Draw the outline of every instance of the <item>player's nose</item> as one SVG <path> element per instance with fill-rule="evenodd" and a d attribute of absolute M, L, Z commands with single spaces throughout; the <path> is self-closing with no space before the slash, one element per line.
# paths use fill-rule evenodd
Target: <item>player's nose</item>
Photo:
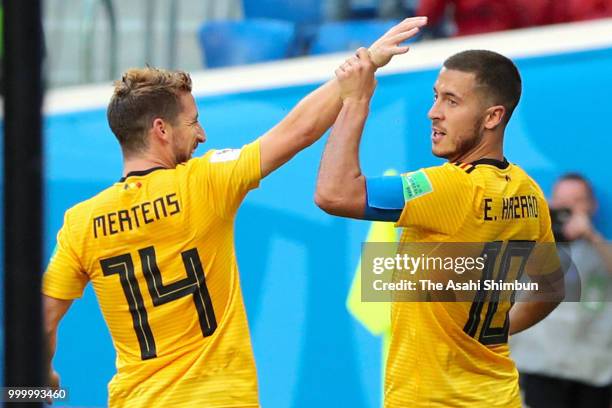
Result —
<path fill-rule="evenodd" d="M 434 103 L 428 112 L 428 118 L 431 120 L 439 120 L 443 118 L 443 115 L 437 103 Z"/>
<path fill-rule="evenodd" d="M 197 139 L 198 143 L 204 143 L 206 139 L 206 134 L 203 128 L 200 127 L 201 131 L 197 133 Z"/>

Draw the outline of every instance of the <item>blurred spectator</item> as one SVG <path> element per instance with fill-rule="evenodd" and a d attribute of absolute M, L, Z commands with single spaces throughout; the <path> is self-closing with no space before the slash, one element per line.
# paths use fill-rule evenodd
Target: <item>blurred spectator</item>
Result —
<path fill-rule="evenodd" d="M 557 230 L 557 239 L 568 241 L 569 252 L 579 276 L 582 293 L 580 302 L 565 301 L 544 320 L 532 328 L 511 338 L 510 343 L 513 357 L 521 374 L 525 403 L 531 408 L 610 408 L 612 373 L 612 305 L 609 301 L 612 295 L 612 264 L 609 247 L 592 223 L 592 217 L 598 206 L 590 183 L 580 175 L 573 173 L 561 177 L 554 188 L 551 206 L 553 222 L 553 230 Z M 572 276 L 566 276 L 566 286 L 571 284 Z"/>
<path fill-rule="evenodd" d="M 522 26 L 531 26 L 562 23 L 609 17 L 612 17 L 612 0 L 513 0 L 521 11 Z"/>
<path fill-rule="evenodd" d="M 455 35 L 460 36 L 512 29 L 522 27 L 522 20 L 521 14 L 525 12 L 519 8 L 515 0 L 498 0 L 494 1 L 486 0 L 421 0 L 417 8 L 416 14 L 429 17 L 429 25 L 436 25 L 442 21 L 446 14 L 449 10 L 456 27 L 456 31 Z"/>
<path fill-rule="evenodd" d="M 456 26 L 455 35 L 460 36 L 520 28 L 541 25 L 608 17 L 612 17 L 612 0 L 462 0 L 419 0 L 415 14 L 429 16 L 429 26 L 435 26 L 444 22 L 446 16 L 450 17 L 451 23 Z M 381 13 L 385 13 L 387 17 L 394 17 L 390 14 L 404 12 L 408 10 L 405 4 L 414 4 L 413 0 L 381 0 Z"/>
<path fill-rule="evenodd" d="M 567 0 L 567 7 L 568 17 L 570 21 L 573 21 L 612 17 L 612 0 Z"/>

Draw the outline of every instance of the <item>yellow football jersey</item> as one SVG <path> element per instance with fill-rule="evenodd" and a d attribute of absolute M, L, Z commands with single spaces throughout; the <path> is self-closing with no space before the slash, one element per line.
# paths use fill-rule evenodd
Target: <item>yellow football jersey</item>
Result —
<path fill-rule="evenodd" d="M 171 169 L 158 168 L 131 173 L 109 188 L 68 210 L 57 238 L 57 248 L 43 278 L 43 293 L 54 298 L 71 299 L 80 297 L 87 282 L 91 281 L 117 352 L 117 372 L 109 384 L 109 406 L 116 407 L 259 407 L 256 371 L 234 249 L 234 217 L 246 193 L 257 186 L 261 177 L 259 141 L 237 149 L 214 150 Z"/>
<path fill-rule="evenodd" d="M 510 357 L 507 343 L 508 329 L 507 314 L 511 306 L 510 302 L 394 302 L 392 306 L 392 336 L 386 371 L 385 388 L 385 408 L 425 407 L 488 407 L 521 408 L 517 371 Z M 405 205 L 397 225 L 403 227 L 401 242 L 450 242 L 483 243 L 497 241 L 521 241 L 554 242 L 547 205 L 541 189 L 522 169 L 505 161 L 483 159 L 470 164 L 450 163 L 403 175 Z"/>

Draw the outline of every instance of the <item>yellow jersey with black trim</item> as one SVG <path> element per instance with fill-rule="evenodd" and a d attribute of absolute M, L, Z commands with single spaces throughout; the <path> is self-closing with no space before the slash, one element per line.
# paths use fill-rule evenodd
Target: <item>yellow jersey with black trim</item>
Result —
<path fill-rule="evenodd" d="M 57 246 L 43 278 L 43 294 L 60 299 L 73 299 L 81 296 L 87 283 L 91 281 L 105 320 L 110 330 L 117 356 L 116 362 L 117 372 L 109 384 L 109 406 L 116 407 L 259 407 L 256 371 L 234 249 L 234 220 L 238 207 L 248 191 L 258 186 L 261 175 L 259 140 L 238 149 L 212 150 L 173 169 L 158 168 L 129 174 L 119 182 L 90 199 L 76 205 L 65 213 L 64 223 L 57 237 Z"/>
<path fill-rule="evenodd" d="M 385 408 L 423 407 L 521 408 L 517 371 L 510 357 L 507 343 L 509 302 L 397 302 L 392 303 L 392 334 L 385 379 Z M 496 241 L 519 241 L 554 242 L 548 208 L 542 190 L 522 169 L 505 161 L 482 159 L 473 163 L 447 163 L 441 166 L 422 169 L 402 176 L 405 204 L 397 225 L 403 228 L 401 242 L 437 243 L 442 242 L 484 243 Z"/>

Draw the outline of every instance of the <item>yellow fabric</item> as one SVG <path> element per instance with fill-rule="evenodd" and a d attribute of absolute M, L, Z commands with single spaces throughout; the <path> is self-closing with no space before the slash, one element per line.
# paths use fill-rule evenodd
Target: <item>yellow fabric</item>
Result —
<path fill-rule="evenodd" d="M 472 302 L 394 302 L 392 306 L 392 335 L 385 381 L 385 408 L 424 407 L 488 407 L 521 408 L 517 370 L 509 355 L 507 340 L 497 344 L 484 344 L 478 340 L 489 303 L 482 308 L 479 325 L 473 337 L 464 332 Z M 431 191 L 408 199 L 397 226 L 404 227 L 400 242 L 483 242 L 517 240 L 530 240 L 540 242 L 553 242 L 547 204 L 539 187 L 523 170 L 511 163 L 505 170 L 485 163 L 476 166 L 447 163 L 441 166 L 423 169 L 431 185 Z M 528 196 L 537 201 L 537 217 L 534 207 L 503 212 L 502 198 Z M 490 327 L 503 328 L 510 302 L 500 302 Z"/>
<path fill-rule="evenodd" d="M 158 169 L 143 175 L 133 175 L 66 211 L 64 224 L 58 235 L 57 251 L 52 258 L 43 279 L 43 293 L 54 298 L 69 299 L 80 297 L 87 282 L 91 281 L 117 352 L 117 373 L 109 384 L 109 406 L 117 407 L 258 407 L 257 377 L 234 251 L 234 215 L 246 193 L 257 186 L 261 177 L 259 142 L 255 141 L 239 150 L 210 151 L 202 157 L 193 159 L 172 169 Z"/>

